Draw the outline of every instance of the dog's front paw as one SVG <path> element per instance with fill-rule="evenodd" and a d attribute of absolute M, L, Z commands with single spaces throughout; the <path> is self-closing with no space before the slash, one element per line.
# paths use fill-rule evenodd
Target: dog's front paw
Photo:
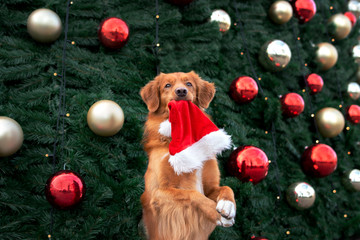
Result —
<path fill-rule="evenodd" d="M 227 200 L 220 199 L 217 204 L 216 209 L 221 215 L 222 216 L 228 219 L 232 219 L 235 218 L 236 212 L 235 204 L 231 201 Z"/>
<path fill-rule="evenodd" d="M 230 227 L 234 225 L 235 221 L 235 219 L 234 218 L 228 219 L 222 216 L 221 215 L 221 219 L 217 221 L 217 226 L 228 227 Z"/>

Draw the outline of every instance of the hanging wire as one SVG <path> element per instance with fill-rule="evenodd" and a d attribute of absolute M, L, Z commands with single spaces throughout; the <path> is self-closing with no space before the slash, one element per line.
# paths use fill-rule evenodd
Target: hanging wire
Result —
<path fill-rule="evenodd" d="M 263 91 L 261 87 L 259 80 L 258 82 L 258 77 L 254 68 L 251 60 L 249 51 L 247 46 L 246 37 L 244 32 L 244 28 L 240 18 L 240 15 L 237 2 L 235 1 L 234 0 L 235 13 L 236 11 L 237 26 L 239 26 L 239 30 L 246 53 L 247 59 L 249 63 L 252 72 L 255 77 L 257 83 L 261 94 L 263 95 Z M 275 165 L 276 171 L 275 176 L 276 174 L 276 179 L 277 183 L 276 185 L 278 193 L 278 200 L 281 199 L 281 191 L 279 185 L 280 181 L 279 176 L 280 173 L 277 162 L 277 158 L 276 139 L 276 134 L 275 125 L 273 121 L 272 124 L 272 137 L 274 154 L 272 155 L 274 156 L 273 160 Z"/>
<path fill-rule="evenodd" d="M 156 71 L 157 75 L 161 74 L 160 73 L 160 64 L 158 56 L 159 46 L 160 46 L 159 39 L 159 4 L 158 0 L 155 0 L 156 11 L 155 20 L 156 30 L 155 37 L 155 41 L 153 44 L 153 53 L 155 57 Z"/>
<path fill-rule="evenodd" d="M 240 18 L 240 16 L 237 3 L 238 2 L 234 1 L 234 4 L 236 16 L 236 25 L 239 26 L 240 34 L 246 54 L 247 59 L 249 63 L 251 70 L 256 81 L 261 94 L 262 95 L 263 95 L 263 91 L 259 81 L 258 79 L 259 79 L 257 75 L 251 60 L 249 50 L 248 50 L 246 38 L 244 32 L 244 27 Z"/>
<path fill-rule="evenodd" d="M 68 42 L 67 36 L 68 36 L 69 9 L 72 2 L 71 0 L 67 0 L 66 14 L 64 34 L 65 35 L 64 40 L 63 46 L 62 63 L 62 68 L 61 75 L 53 74 L 61 79 L 60 85 L 59 100 L 58 113 L 56 127 L 56 134 L 54 138 L 52 158 L 53 174 L 56 170 L 56 153 L 59 140 L 58 134 L 61 134 L 60 144 L 60 148 L 64 149 L 64 142 L 65 126 L 64 119 L 66 115 L 65 113 L 66 91 L 66 50 Z M 51 240 L 52 236 L 54 221 L 54 207 L 52 207 L 50 214 L 51 221 L 50 226 L 50 230 L 48 235 L 48 239 Z"/>
<path fill-rule="evenodd" d="M 325 1 L 319 1 L 321 2 L 321 6 L 324 13 L 323 23 L 326 27 L 326 31 L 325 32 L 328 40 L 329 39 L 332 43 L 332 39 L 334 39 L 330 37 L 327 26 L 328 24 L 328 20 L 326 15 L 324 14 L 326 13 L 328 8 L 324 2 Z M 339 96 L 341 102 L 341 106 L 345 105 L 344 104 L 343 97 L 341 91 L 341 83 L 339 79 L 336 71 L 335 70 L 334 75 L 335 79 L 337 83 L 338 96 Z"/>
<path fill-rule="evenodd" d="M 296 31 L 298 29 L 297 25 L 294 20 L 291 28 L 293 29 L 293 37 L 295 42 L 295 46 L 299 63 L 302 76 L 304 82 L 306 87 L 306 90 L 305 90 L 307 97 L 311 114 L 314 114 L 312 103 L 312 100 L 308 90 L 309 88 L 308 83 L 306 79 L 304 66 L 304 62 L 302 57 L 298 42 L 298 35 Z M 315 121 L 315 117 L 316 116 L 312 115 L 314 125 L 316 130 L 316 134 L 317 140 L 320 140 L 320 137 L 317 125 Z"/>

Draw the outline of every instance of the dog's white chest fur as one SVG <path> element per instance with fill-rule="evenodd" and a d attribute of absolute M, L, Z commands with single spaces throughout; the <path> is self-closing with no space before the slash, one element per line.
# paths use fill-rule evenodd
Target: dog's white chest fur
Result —
<path fill-rule="evenodd" d="M 202 167 L 200 170 L 199 168 L 196 172 L 196 190 L 201 193 L 204 194 L 202 179 Z"/>

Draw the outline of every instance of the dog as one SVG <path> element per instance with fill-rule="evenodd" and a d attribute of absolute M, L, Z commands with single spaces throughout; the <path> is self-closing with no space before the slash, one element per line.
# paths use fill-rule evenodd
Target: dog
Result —
<path fill-rule="evenodd" d="M 169 144 L 172 138 L 159 133 L 160 125 L 169 118 L 168 102 L 182 100 L 191 101 L 203 111 L 208 107 L 215 94 L 215 88 L 214 84 L 201 79 L 196 72 L 192 71 L 188 73 L 179 72 L 166 74 L 162 73 L 156 77 L 141 89 L 140 94 L 149 111 L 144 131 L 143 145 L 148 157 L 148 166 L 145 175 L 145 190 L 140 199 L 143 210 L 143 221 L 145 226 L 147 238 L 151 240 L 206 240 L 217 226 L 230 227 L 235 223 L 236 205 L 232 189 L 226 186 L 219 186 L 220 180 L 220 173 L 216 159 L 207 160 L 203 165 L 202 169 L 187 173 L 177 174 L 169 163 Z"/>

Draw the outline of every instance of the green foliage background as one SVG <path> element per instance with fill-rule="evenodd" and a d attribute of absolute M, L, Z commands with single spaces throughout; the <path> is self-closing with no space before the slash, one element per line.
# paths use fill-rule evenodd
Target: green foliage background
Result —
<path fill-rule="evenodd" d="M 273 24 L 266 14 L 273 1 L 268 0 L 234 1 L 197 0 L 183 9 L 160 0 L 160 45 L 159 54 L 161 71 L 166 73 L 195 70 L 204 79 L 216 84 L 217 94 L 208 111 L 217 125 L 232 135 L 235 146 L 254 145 L 264 150 L 273 161 L 276 153 L 279 168 L 278 183 L 273 162 L 265 180 L 255 186 L 250 183 L 243 183 L 227 174 L 225 166 L 231 151 L 227 151 L 219 159 L 222 176 L 222 184 L 230 186 L 235 192 L 237 204 L 236 224 L 231 228 L 216 228 L 210 239 L 249 239 L 253 235 L 276 239 L 316 240 L 325 239 L 346 239 L 360 233 L 360 194 L 348 192 L 341 183 L 343 172 L 360 166 L 358 142 L 359 128 L 354 126 L 332 139 L 319 138 L 320 142 L 331 145 L 338 154 L 338 168 L 331 176 L 320 179 L 309 178 L 301 171 L 299 160 L 305 146 L 313 144 L 318 138 L 310 114 L 324 107 L 337 107 L 341 102 L 339 91 L 344 95 L 344 106 L 357 103 L 346 96 L 347 82 L 356 81 L 357 66 L 351 56 L 351 49 L 357 42 L 359 27 L 355 27 L 347 39 L 333 43 L 339 52 L 339 60 L 335 67 L 326 72 L 321 72 L 325 85 L 321 93 L 311 98 L 303 92 L 302 75 L 319 71 L 313 61 L 317 43 L 330 41 L 326 31 L 326 21 L 333 14 L 347 11 L 347 0 L 315 0 L 318 12 L 309 23 L 300 26 L 295 19 L 282 26 Z M 138 224 L 141 218 L 141 207 L 139 199 L 144 187 L 143 175 L 146 169 L 146 156 L 140 144 L 147 110 L 138 93 L 141 87 L 156 76 L 155 60 L 152 50 L 155 34 L 155 1 L 95 0 L 91 1 L 75 0 L 70 10 L 69 39 L 77 43 L 67 47 L 67 70 L 66 111 L 72 115 L 64 120 L 66 130 L 64 146 L 58 150 L 57 170 L 62 170 L 64 163 L 83 177 L 87 186 L 85 201 L 75 209 L 66 211 L 55 210 L 53 239 L 140 239 Z M 46 239 L 49 232 L 51 207 L 44 196 L 44 185 L 52 173 L 51 159 L 43 155 L 52 152 L 56 123 L 60 79 L 52 75 L 61 70 L 63 35 L 54 44 L 39 44 L 27 34 L 26 21 L 30 13 L 39 8 L 49 8 L 58 13 L 64 24 L 67 1 L 53 0 L 2 0 L 0 4 L 0 115 L 10 117 L 18 121 L 24 130 L 25 140 L 21 150 L 12 156 L 0 159 L 0 239 Z M 216 24 L 208 21 L 213 9 L 222 8 L 230 14 L 232 21 L 236 21 L 236 6 L 243 25 L 250 57 L 264 92 L 249 104 L 239 106 L 227 95 L 232 79 L 242 75 L 253 76 L 245 51 L 238 27 L 234 26 L 225 35 L 219 32 Z M 92 103 L 102 99 L 114 100 L 123 108 L 126 118 L 123 129 L 113 137 L 100 137 L 91 132 L 86 123 L 86 114 Z M 287 68 L 279 73 L 270 73 L 260 66 L 257 59 L 261 45 L 270 39 L 281 39 L 290 46 L 293 56 Z M 112 16 L 122 18 L 130 26 L 130 39 L 125 47 L 117 51 L 105 49 L 98 41 L 97 28 L 102 20 Z M 290 208 L 286 202 L 284 192 L 289 185 L 298 181 L 306 181 L 315 188 L 317 196 L 315 204 L 310 210 L 298 211 Z M 302 95 L 306 103 L 305 111 L 298 118 L 288 119 L 282 116 L 278 96 L 294 91 Z M 297 55 L 293 29 L 301 39 L 298 43 L 303 61 Z M 275 154 L 271 130 L 272 122 L 275 127 L 276 150 Z M 278 186 L 283 194 L 277 202 Z M 306 61 L 308 68 L 301 67 Z"/>

